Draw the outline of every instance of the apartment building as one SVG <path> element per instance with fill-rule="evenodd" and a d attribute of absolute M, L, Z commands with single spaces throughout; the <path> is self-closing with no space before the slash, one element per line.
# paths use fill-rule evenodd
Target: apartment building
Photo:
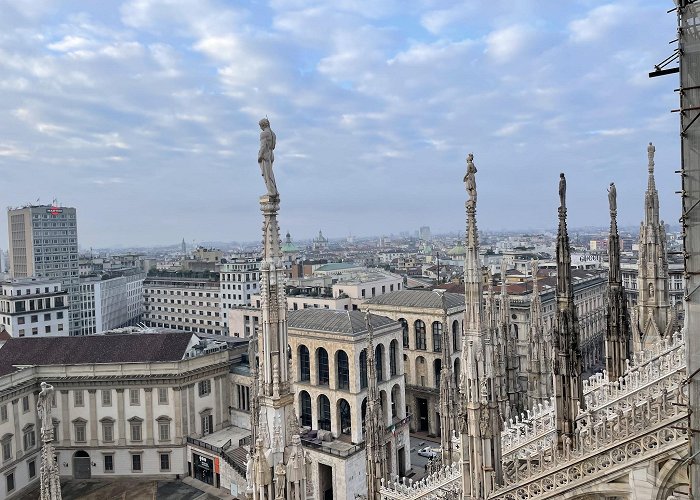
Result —
<path fill-rule="evenodd" d="M 62 289 L 61 281 L 41 278 L 24 278 L 7 281 L 0 283 L 0 324 L 12 337 L 57 336 L 64 336 L 69 334 L 69 312 L 67 296 L 67 292 Z"/>
<path fill-rule="evenodd" d="M 222 317 L 221 306 L 221 291 L 218 276 L 208 278 L 188 278 L 173 276 L 148 276 L 143 283 L 145 303 L 145 310 L 143 321 L 147 326 L 171 329 L 181 331 L 221 335 L 225 333 L 225 323 Z"/>

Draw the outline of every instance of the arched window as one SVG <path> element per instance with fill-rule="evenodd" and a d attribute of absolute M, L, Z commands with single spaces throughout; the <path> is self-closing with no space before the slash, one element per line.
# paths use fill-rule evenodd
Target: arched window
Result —
<path fill-rule="evenodd" d="M 351 408 L 349 403 L 344 399 L 340 399 L 338 403 L 338 410 L 340 421 L 340 429 L 342 434 L 350 435 L 352 431 L 351 422 Z"/>
<path fill-rule="evenodd" d="M 367 405 L 367 398 L 364 398 L 361 404 L 361 417 L 363 433 L 364 433 L 365 425 L 366 421 Z"/>
<path fill-rule="evenodd" d="M 442 348 L 442 323 L 437 321 L 432 323 L 433 350 L 435 352 L 441 352 Z"/>
<path fill-rule="evenodd" d="M 398 411 L 400 407 L 400 388 L 398 384 L 393 386 L 391 393 L 391 413 L 393 418 L 398 417 Z"/>
<path fill-rule="evenodd" d="M 383 360 L 384 348 L 382 344 L 377 344 L 375 351 L 375 365 L 377 381 L 380 382 L 384 379 L 383 365 Z"/>
<path fill-rule="evenodd" d="M 319 385 L 329 385 L 329 364 L 328 355 L 327 351 L 323 348 L 319 348 L 317 351 L 318 382 Z"/>
<path fill-rule="evenodd" d="M 454 352 L 461 350 L 461 343 L 459 321 L 455 320 L 452 323 L 452 330 L 453 350 Z"/>
<path fill-rule="evenodd" d="M 337 351 L 337 373 L 338 389 L 349 389 L 349 363 L 347 354 L 342 350 Z"/>
<path fill-rule="evenodd" d="M 300 375 L 300 381 L 310 381 L 310 356 L 308 348 L 304 345 L 300 345 L 298 351 L 299 351 L 298 356 Z"/>
<path fill-rule="evenodd" d="M 307 427 L 312 427 L 312 417 L 311 398 L 307 391 L 300 391 L 301 421 L 301 425 Z"/>
<path fill-rule="evenodd" d="M 440 381 L 441 371 L 442 367 L 440 358 L 434 361 L 434 376 L 435 380 L 436 388 L 440 389 Z"/>
<path fill-rule="evenodd" d="M 409 348 L 409 329 L 408 322 L 403 318 L 401 318 L 397 321 L 399 321 L 402 327 L 403 343 L 403 347 L 405 348 Z"/>
<path fill-rule="evenodd" d="M 360 354 L 359 365 L 360 363 L 360 388 L 363 389 L 367 387 L 367 354 L 364 348 Z"/>
<path fill-rule="evenodd" d="M 318 423 L 318 428 L 324 430 L 331 431 L 331 411 L 330 402 L 327 396 L 322 394 L 318 398 L 318 410 L 319 414 Z"/>
<path fill-rule="evenodd" d="M 460 380 L 460 360 L 458 357 L 454 362 L 454 368 L 453 372 L 454 376 L 455 387 L 459 388 Z"/>
<path fill-rule="evenodd" d="M 398 360 L 397 355 L 398 357 L 398 343 L 396 340 L 392 340 L 390 344 L 389 360 L 390 364 L 390 377 L 396 376 L 397 372 Z"/>
<path fill-rule="evenodd" d="M 416 349 L 421 350 L 427 350 L 426 339 L 426 328 L 425 323 L 421 320 L 417 320 L 414 324 L 415 331 Z"/>

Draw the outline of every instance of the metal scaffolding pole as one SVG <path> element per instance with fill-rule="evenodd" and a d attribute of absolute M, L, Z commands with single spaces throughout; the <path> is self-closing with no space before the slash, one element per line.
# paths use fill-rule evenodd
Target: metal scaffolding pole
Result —
<path fill-rule="evenodd" d="M 700 113 L 700 3 L 693 0 L 676 0 L 678 19 L 678 44 L 680 84 L 679 90 L 680 104 L 680 114 L 682 201 L 682 215 L 680 220 L 682 227 L 686 282 L 685 309 L 686 353 L 687 357 L 690 450 L 689 470 L 691 498 L 700 500 L 700 424 L 700 122 L 696 121 Z"/>

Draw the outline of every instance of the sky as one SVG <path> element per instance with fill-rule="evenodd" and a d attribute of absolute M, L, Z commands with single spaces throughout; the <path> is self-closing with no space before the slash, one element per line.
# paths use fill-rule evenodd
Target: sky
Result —
<path fill-rule="evenodd" d="M 257 162 L 260 118 L 267 116 L 277 137 L 274 170 L 281 199 L 280 226 L 300 240 L 322 231 L 329 237 L 392 234 L 428 225 L 434 233 L 464 230 L 466 154 L 473 153 L 477 170 L 479 227 L 486 230 L 554 228 L 557 220 L 559 171 L 567 173 L 569 226 L 608 226 L 607 185 L 616 182 L 620 225 L 637 225 L 642 220 L 648 142 L 656 145 L 656 177 L 663 219 L 675 224 L 679 216 L 679 151 L 677 98 L 678 75 L 648 79 L 648 71 L 673 52 L 676 21 L 671 0 L 493 0 L 485 1 L 417 0 L 238 0 L 18 1 L 0 0 L 0 173 L 3 207 L 53 201 L 77 208 L 80 247 L 138 246 L 197 241 L 251 241 L 262 237 L 258 197 L 266 192 Z M 6 246 L 6 216 L 0 217 L 0 246 Z"/>

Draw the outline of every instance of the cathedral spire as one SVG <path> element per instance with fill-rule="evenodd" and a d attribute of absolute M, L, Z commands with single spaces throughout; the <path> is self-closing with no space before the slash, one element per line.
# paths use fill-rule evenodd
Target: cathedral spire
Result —
<path fill-rule="evenodd" d="M 502 482 L 501 437 L 501 417 L 499 412 L 494 380 L 494 360 L 493 339 L 485 321 L 482 300 L 483 277 L 479 261 L 476 216 L 476 205 L 477 195 L 473 154 L 467 157 L 467 173 L 464 178 L 469 199 L 466 203 L 467 220 L 465 269 L 464 274 L 466 303 L 462 357 L 463 374 L 460 382 L 461 404 L 460 418 L 461 422 L 462 482 L 462 499 L 481 500 L 487 498 L 494 487 Z"/>
<path fill-rule="evenodd" d="M 532 260 L 531 267 L 533 286 L 530 307 L 530 341 L 528 347 L 529 366 L 528 371 L 528 406 L 533 407 L 538 403 L 542 403 L 551 396 L 552 376 L 550 369 L 550 344 L 545 340 L 542 306 L 538 280 L 538 260 Z"/>
<path fill-rule="evenodd" d="M 666 233 L 664 225 L 659 216 L 659 200 L 654 178 L 654 161 L 655 147 L 650 143 L 647 149 L 648 155 L 648 183 L 645 195 L 645 213 L 644 220 L 640 228 L 638 264 L 638 297 L 636 321 L 633 327 L 633 346 L 635 351 L 651 346 L 661 338 L 670 335 L 675 327 L 675 317 L 670 307 L 668 285 L 668 264 L 666 250 Z"/>
<path fill-rule="evenodd" d="M 574 300 L 571 272 L 571 262 L 570 247 L 566 221 L 567 212 L 566 203 L 566 176 L 561 172 L 559 186 L 560 206 L 558 210 L 559 223 L 557 239 L 557 279 L 556 296 L 557 308 L 555 329 L 553 335 L 554 358 L 553 363 L 555 408 L 557 443 L 559 450 L 569 446 L 574 437 L 574 425 L 579 406 L 583 408 L 585 404 L 583 397 L 581 374 L 581 359 L 579 343 L 579 327 Z"/>
<path fill-rule="evenodd" d="M 386 478 L 387 472 L 385 441 L 385 427 L 379 392 L 377 386 L 375 359 L 375 351 L 373 339 L 373 330 L 370 311 L 366 309 L 365 316 L 366 326 L 368 333 L 367 360 L 367 401 L 365 423 L 365 441 L 368 500 L 380 500 L 379 490 L 382 480 Z"/>
<path fill-rule="evenodd" d="M 615 183 L 610 183 L 608 194 L 610 214 L 610 230 L 608 240 L 608 249 L 609 261 L 607 315 L 606 313 L 607 327 L 605 341 L 605 352 L 606 368 L 610 380 L 615 381 L 624 374 L 625 361 L 628 357 L 629 323 L 628 319 L 626 295 L 622 282 L 620 255 L 620 243 L 617 225 L 617 199 Z"/>
<path fill-rule="evenodd" d="M 458 459 L 457 453 L 454 447 L 453 435 L 457 432 L 457 426 L 455 406 L 455 395 L 451 353 L 452 353 L 452 345 L 448 319 L 448 310 L 446 292 L 442 290 L 435 290 L 440 295 L 443 312 L 441 335 L 441 366 L 439 386 L 440 392 L 440 411 L 442 463 L 449 466 Z"/>
<path fill-rule="evenodd" d="M 257 367 L 253 366 L 255 403 L 251 405 L 251 426 L 256 426 L 252 433 L 255 438 L 255 449 L 251 458 L 254 470 L 254 484 L 249 484 L 248 496 L 254 500 L 284 500 L 288 495 L 299 495 L 305 488 L 305 470 L 287 478 L 285 461 L 291 456 L 303 455 L 297 432 L 298 422 L 294 408 L 294 398 L 291 388 L 288 347 L 287 310 L 285 291 L 285 270 L 282 261 L 277 217 L 280 201 L 272 170 L 276 137 L 267 119 L 262 119 L 258 159 L 268 193 L 260 197 L 260 204 L 263 215 L 263 258 L 260 271 L 261 325 L 252 346 L 257 353 Z"/>
<path fill-rule="evenodd" d="M 518 378 L 519 364 L 519 358 L 517 354 L 517 340 L 511 318 L 510 300 L 507 289 L 507 266 L 504 257 L 501 262 L 500 322 L 500 341 L 505 348 L 506 389 L 507 394 L 506 408 L 500 407 L 501 414 L 510 419 L 511 412 L 518 414 L 522 409 L 520 397 L 520 390 Z"/>

